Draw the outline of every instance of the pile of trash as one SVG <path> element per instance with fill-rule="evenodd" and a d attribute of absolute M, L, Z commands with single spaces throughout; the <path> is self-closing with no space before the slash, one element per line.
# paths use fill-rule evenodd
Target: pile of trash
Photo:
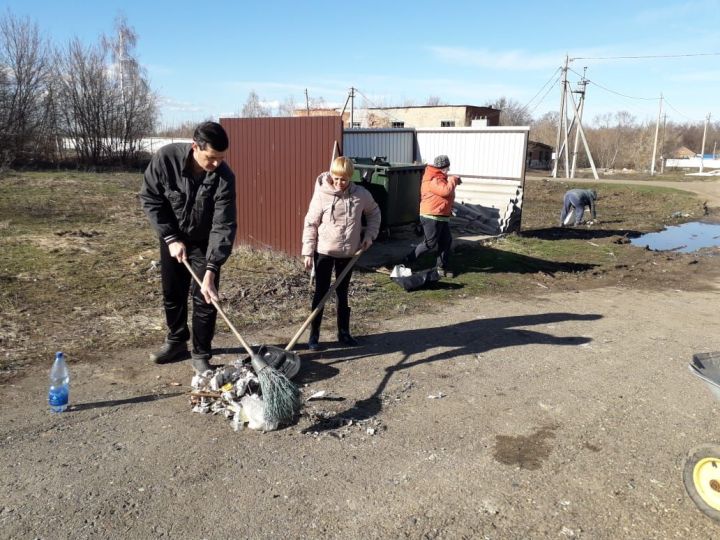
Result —
<path fill-rule="evenodd" d="M 250 429 L 264 431 L 273 431 L 278 428 L 278 424 L 265 419 L 265 404 L 261 395 L 260 384 L 257 376 L 250 366 L 242 358 L 234 361 L 230 364 L 223 366 L 194 375 L 191 382 L 192 389 L 190 402 L 193 412 L 216 415 L 220 414 L 230 419 L 232 428 L 236 431 L 242 430 L 246 425 Z"/>

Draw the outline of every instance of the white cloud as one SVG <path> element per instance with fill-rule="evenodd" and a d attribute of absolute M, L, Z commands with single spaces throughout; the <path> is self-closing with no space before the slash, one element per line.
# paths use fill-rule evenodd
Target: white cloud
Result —
<path fill-rule="evenodd" d="M 704 13 L 711 13 L 717 11 L 719 7 L 717 0 L 702 0 L 700 1 L 688 1 L 641 11 L 635 15 L 636 21 L 643 24 L 656 23 L 666 21 L 678 22 L 684 25 L 693 19 L 700 20 Z"/>
<path fill-rule="evenodd" d="M 151 77 L 156 76 L 164 76 L 173 75 L 175 72 L 174 68 L 168 66 L 155 64 L 145 64 L 144 66 L 147 71 Z"/>
<path fill-rule="evenodd" d="M 465 65 L 501 70 L 544 70 L 558 67 L 561 63 L 564 55 L 555 53 L 535 54 L 520 50 L 500 51 L 493 51 L 486 49 L 471 49 L 458 47 L 432 46 L 428 49 L 438 60 L 452 64 Z"/>
<path fill-rule="evenodd" d="M 179 112 L 187 112 L 191 113 L 204 111 L 202 107 L 194 103 L 180 101 L 170 97 L 164 96 L 160 96 L 158 101 L 161 108 L 168 111 Z"/>
<path fill-rule="evenodd" d="M 676 74 L 671 75 L 668 79 L 678 82 L 720 82 L 720 70 L 710 70 L 706 71 L 700 71 Z"/>

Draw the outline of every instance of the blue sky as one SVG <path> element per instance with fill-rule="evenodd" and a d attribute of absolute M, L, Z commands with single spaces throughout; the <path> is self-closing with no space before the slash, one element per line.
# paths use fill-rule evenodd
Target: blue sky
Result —
<path fill-rule="evenodd" d="M 655 121 L 661 91 L 666 99 L 665 111 L 669 120 L 700 122 L 710 112 L 714 121 L 720 119 L 720 0 L 662 1 L 632 0 L 576 3 L 508 1 L 373 1 L 348 2 L 268 0 L 264 2 L 226 1 L 204 2 L 137 0 L 85 2 L 59 2 L 55 0 L 4 0 L 3 4 L 15 16 L 31 18 L 54 44 L 65 44 L 72 36 L 90 44 L 103 33 L 111 33 L 116 16 L 122 13 L 139 35 L 137 54 L 161 100 L 162 122 L 168 124 L 234 115 L 240 111 L 252 89 L 269 105 L 292 97 L 299 106 L 305 103 L 305 92 L 332 105 L 343 106 L 351 86 L 359 90 L 356 106 L 366 98 L 373 105 L 423 104 L 430 95 L 450 104 L 484 105 L 504 96 L 526 106 L 535 118 L 559 107 L 560 91 L 555 79 L 566 54 L 573 58 L 569 79 L 576 82 L 586 66 L 589 81 L 584 117 L 589 123 L 598 114 L 627 110 L 639 120 Z M 664 58 L 611 59 L 625 56 L 669 56 Z"/>

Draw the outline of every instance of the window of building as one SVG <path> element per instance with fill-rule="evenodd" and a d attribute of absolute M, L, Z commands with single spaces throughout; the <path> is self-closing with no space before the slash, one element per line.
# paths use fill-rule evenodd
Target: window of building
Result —
<path fill-rule="evenodd" d="M 455 121 L 443 120 L 445 121 L 441 121 L 440 127 L 455 127 Z"/>
<path fill-rule="evenodd" d="M 391 123 L 391 127 L 394 128 L 403 128 L 405 127 L 405 123 L 402 121 L 394 121 Z"/>

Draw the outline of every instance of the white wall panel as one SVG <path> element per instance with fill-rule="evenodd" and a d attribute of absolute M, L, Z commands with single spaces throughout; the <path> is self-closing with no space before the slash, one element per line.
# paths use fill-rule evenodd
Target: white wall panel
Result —
<path fill-rule="evenodd" d="M 697 158 L 671 159 L 667 159 L 665 163 L 665 168 L 695 168 L 699 169 L 701 163 L 701 159 L 696 157 Z M 713 169 L 720 168 L 720 159 L 703 159 L 702 164 L 704 169 L 708 168 Z"/>
<path fill-rule="evenodd" d="M 343 154 L 348 157 L 367 158 L 379 156 L 385 156 L 390 163 L 413 163 L 414 141 L 415 134 L 413 129 L 345 129 L 343 136 Z"/>
<path fill-rule="evenodd" d="M 456 202 L 492 210 L 497 216 L 497 233 L 507 232 L 508 228 L 520 221 L 529 127 L 479 127 L 475 128 L 423 128 L 403 130 L 393 129 L 352 129 L 344 131 L 343 140 L 344 155 L 351 157 L 363 157 L 386 156 L 391 163 L 432 163 L 435 156 L 442 154 L 448 155 L 451 162 L 450 173 L 461 176 L 463 181 L 456 191 Z"/>
<path fill-rule="evenodd" d="M 416 157 L 419 161 L 432 163 L 435 156 L 442 154 L 448 155 L 451 162 L 451 173 L 466 177 L 515 179 L 519 180 L 523 179 L 529 127 L 487 127 L 483 128 L 452 128 L 416 129 Z"/>

